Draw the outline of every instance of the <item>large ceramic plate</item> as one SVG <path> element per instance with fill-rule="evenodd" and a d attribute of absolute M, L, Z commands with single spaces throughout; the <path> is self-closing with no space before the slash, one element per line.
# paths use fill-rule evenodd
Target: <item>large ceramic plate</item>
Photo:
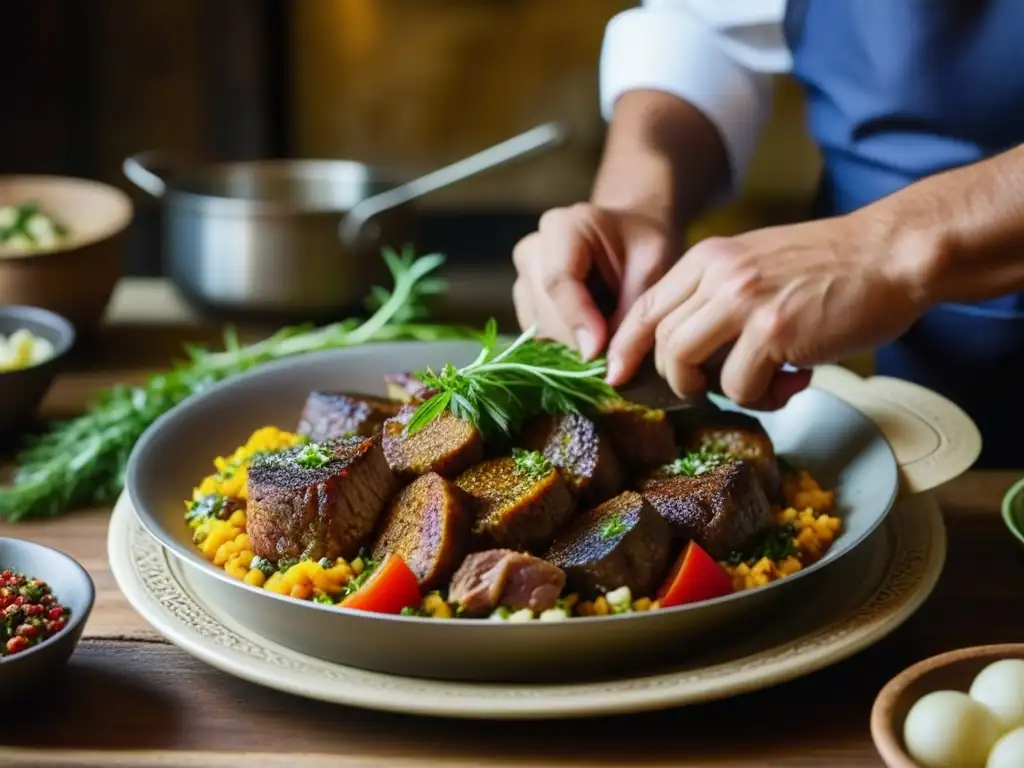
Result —
<path fill-rule="evenodd" d="M 364 669 L 437 678 L 483 680 L 537 679 L 587 674 L 616 667 L 635 667 L 663 654 L 691 652 L 719 640 L 732 629 L 768 617 L 861 543 L 883 520 L 898 492 L 899 476 L 891 447 L 872 421 L 838 397 L 815 387 L 800 394 L 778 413 L 759 414 L 778 451 L 836 490 L 845 528 L 826 557 L 805 571 L 769 586 L 694 605 L 638 614 L 510 625 L 485 621 L 449 622 L 351 612 L 283 597 L 239 582 L 206 562 L 192 545 L 181 504 L 197 480 L 210 471 L 212 457 L 225 454 L 244 441 L 254 428 L 270 424 L 293 429 L 308 391 L 316 388 L 371 393 L 382 391 L 381 376 L 387 372 L 471 361 L 478 349 L 473 343 L 455 343 L 374 345 L 305 356 L 264 367 L 224 383 L 184 403 L 159 420 L 138 443 L 131 459 L 127 480 L 130 497 L 145 527 L 186 567 L 206 598 L 247 626 L 278 643 L 310 655 Z"/>
<path fill-rule="evenodd" d="M 544 718 L 604 715 L 694 704 L 771 686 L 834 664 L 879 641 L 910 617 L 931 592 L 941 572 L 947 550 L 941 515 L 933 499 L 925 494 L 900 503 L 862 547 L 821 574 L 820 589 L 787 609 L 783 619 L 767 627 L 749 623 L 720 650 L 670 665 L 647 675 L 623 679 L 602 678 L 561 685 L 532 685 L 441 682 L 376 673 L 339 665 L 286 648 L 259 635 L 206 597 L 202 584 L 193 579 L 197 572 L 169 554 L 137 521 L 127 497 L 122 497 L 113 514 L 107 543 L 112 574 L 133 607 L 162 635 L 196 657 L 232 675 L 278 690 L 327 702 L 414 714 L 469 718 Z"/>

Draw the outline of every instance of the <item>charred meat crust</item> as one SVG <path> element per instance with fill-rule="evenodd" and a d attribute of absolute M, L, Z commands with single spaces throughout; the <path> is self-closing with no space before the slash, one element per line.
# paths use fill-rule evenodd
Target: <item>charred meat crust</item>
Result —
<path fill-rule="evenodd" d="M 500 605 L 515 611 L 526 608 L 538 613 L 554 607 L 565 585 L 566 577 L 563 571 L 555 565 L 528 554 L 506 549 L 495 549 L 469 555 L 453 577 L 449 592 L 449 599 L 456 603 L 469 615 L 478 615 L 490 612 Z"/>
<path fill-rule="evenodd" d="M 733 551 L 743 551 L 757 535 L 773 524 L 773 513 L 754 465 L 744 461 L 730 462 L 698 476 L 653 476 L 642 484 L 642 492 L 645 498 L 672 527 L 680 539 L 693 539 L 715 559 L 726 559 Z"/>
<path fill-rule="evenodd" d="M 574 512 L 574 500 L 562 476 L 553 469 L 545 475 L 537 477 L 520 470 L 512 458 L 504 457 L 485 461 L 469 469 L 456 479 L 456 484 L 474 499 L 476 507 L 476 519 L 472 530 L 479 545 L 533 552 L 540 551 L 548 545 Z"/>
<path fill-rule="evenodd" d="M 646 408 L 623 400 L 604 405 L 598 421 L 602 430 L 609 440 L 616 455 L 627 468 L 634 471 L 643 471 L 672 462 L 677 454 L 674 431 L 664 410 Z"/>
<path fill-rule="evenodd" d="M 653 592 L 669 565 L 673 536 L 669 525 L 639 493 L 627 491 L 587 512 L 574 522 L 570 529 L 561 534 L 543 558 L 565 571 L 570 588 L 589 598 L 625 586 L 635 595 L 645 595 Z"/>
<path fill-rule="evenodd" d="M 248 474 L 247 532 L 253 553 L 269 559 L 290 558 L 353 558 L 371 535 L 380 515 L 398 485 L 376 441 L 365 439 L 360 441 L 350 440 L 320 444 L 330 459 L 320 466 L 305 467 L 297 460 L 309 446 L 300 446 L 254 462 Z"/>
<path fill-rule="evenodd" d="M 378 433 L 387 419 L 398 415 L 401 404 L 369 395 L 314 391 L 308 395 L 297 429 L 298 434 L 307 435 L 314 443 L 354 436 L 370 437 Z"/>
<path fill-rule="evenodd" d="M 545 415 L 531 421 L 524 429 L 521 442 L 525 448 L 541 452 L 560 472 L 571 490 L 585 506 L 595 505 L 615 495 L 623 488 L 624 480 L 622 467 L 609 442 L 601 433 L 595 422 L 579 414 Z"/>
<path fill-rule="evenodd" d="M 780 471 L 773 444 L 760 421 L 753 417 L 739 412 L 722 411 L 714 420 L 699 427 L 692 434 L 689 441 L 690 448 L 721 452 L 752 463 L 760 474 L 764 490 L 770 502 L 778 504 L 783 501 Z"/>
<path fill-rule="evenodd" d="M 393 499 L 381 524 L 373 549 L 373 554 L 380 559 L 390 553 L 400 555 L 415 574 L 424 590 L 436 589 L 446 582 L 466 553 L 473 518 L 472 499 L 456 486 L 436 473 L 428 473 L 418 478 L 405 488 Z"/>
<path fill-rule="evenodd" d="M 406 434 L 406 426 L 417 409 L 416 405 L 405 405 L 397 416 L 386 421 L 381 435 L 383 450 L 392 471 L 402 479 L 409 480 L 429 472 L 435 472 L 447 478 L 454 477 L 484 457 L 484 443 L 481 434 L 473 425 L 456 417 L 448 412 L 443 412 L 414 435 Z"/>

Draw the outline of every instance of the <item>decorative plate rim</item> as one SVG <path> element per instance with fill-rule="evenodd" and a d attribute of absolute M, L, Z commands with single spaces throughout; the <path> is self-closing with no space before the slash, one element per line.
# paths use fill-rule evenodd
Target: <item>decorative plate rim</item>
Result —
<path fill-rule="evenodd" d="M 942 571 L 946 554 L 946 533 L 936 501 L 927 494 L 899 502 L 886 518 L 887 531 L 892 537 L 892 550 L 878 585 L 855 610 L 804 634 L 741 658 L 701 667 L 617 680 L 549 685 L 464 683 L 408 678 L 346 667 L 299 653 L 265 640 L 209 607 L 188 587 L 187 576 L 175 570 L 171 557 L 138 520 L 127 496 L 123 494 L 112 514 L 108 536 L 108 555 L 115 580 L 131 605 L 164 637 L 199 659 L 234 676 L 294 695 L 362 708 L 426 715 L 483 719 L 574 717 L 619 714 L 705 702 L 775 685 L 834 664 L 874 644 L 906 621 L 930 595 Z"/>

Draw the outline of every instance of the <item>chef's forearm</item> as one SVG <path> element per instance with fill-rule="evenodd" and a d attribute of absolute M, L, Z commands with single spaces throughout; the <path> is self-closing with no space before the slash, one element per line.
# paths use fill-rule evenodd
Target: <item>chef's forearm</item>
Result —
<path fill-rule="evenodd" d="M 995 157 L 923 180 L 854 214 L 865 217 L 865 224 L 885 233 L 881 244 L 892 249 L 894 264 L 926 308 L 940 302 L 969 302 L 993 298 L 1024 289 L 1024 149 L 1023 145 Z"/>
<path fill-rule="evenodd" d="M 608 134 L 603 160 L 593 188 L 592 202 L 602 207 L 639 213 L 654 218 L 675 234 L 729 181 L 729 162 L 723 142 L 716 128 L 699 110 L 674 95 L 652 90 L 638 90 L 625 93 L 617 101 Z"/>

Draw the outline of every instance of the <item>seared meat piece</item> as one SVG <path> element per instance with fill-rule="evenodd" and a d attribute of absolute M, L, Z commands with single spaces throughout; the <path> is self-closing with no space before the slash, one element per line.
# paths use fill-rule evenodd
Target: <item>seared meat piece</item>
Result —
<path fill-rule="evenodd" d="M 371 439 L 350 440 L 300 446 L 256 460 L 248 471 L 247 531 L 252 552 L 274 561 L 282 557 L 319 559 L 354 556 L 372 533 L 378 518 L 396 489 L 397 483 L 377 442 Z"/>
<path fill-rule="evenodd" d="M 473 425 L 456 417 L 445 411 L 414 435 L 407 435 L 405 428 L 418 406 L 411 404 L 403 406 L 397 417 L 386 420 L 382 433 L 382 446 L 389 465 L 400 478 L 411 479 L 429 472 L 436 472 L 447 478 L 453 477 L 482 458 L 484 453 L 483 437 Z"/>
<path fill-rule="evenodd" d="M 656 589 L 669 564 L 673 536 L 669 525 L 639 493 L 626 491 L 584 514 L 554 542 L 543 558 L 565 570 L 570 588 L 590 598 L 627 585 L 634 596 L 649 595 Z"/>
<path fill-rule="evenodd" d="M 438 588 L 448 579 L 465 554 L 473 520 L 472 501 L 462 490 L 439 475 L 432 472 L 421 476 L 404 489 L 392 500 L 373 547 L 373 553 L 379 560 L 390 553 L 399 554 L 416 575 L 425 591 Z"/>
<path fill-rule="evenodd" d="M 506 549 L 495 549 L 468 555 L 454 576 L 449 589 L 449 600 L 459 604 L 466 613 L 477 615 L 490 612 L 500 605 L 513 610 L 528 608 L 537 613 L 554 607 L 565 585 L 566 577 L 563 571 L 554 565 L 531 555 Z"/>
<path fill-rule="evenodd" d="M 373 396 L 317 391 L 309 394 L 300 419 L 297 432 L 309 436 L 314 443 L 354 436 L 369 437 L 379 433 L 385 420 L 396 415 L 402 405 Z"/>
<path fill-rule="evenodd" d="M 779 503 L 783 501 L 779 466 L 775 454 L 773 445 L 761 422 L 752 416 L 733 411 L 722 411 L 712 422 L 696 429 L 690 440 L 690 445 L 695 449 L 726 453 L 736 458 L 752 462 L 759 472 L 765 492 L 772 503 Z"/>
<path fill-rule="evenodd" d="M 595 422 L 579 414 L 568 413 L 559 415 L 544 415 L 534 420 L 525 427 L 521 439 L 522 444 L 527 448 L 541 452 L 560 472 L 574 494 L 580 498 L 582 504 L 589 506 L 602 502 L 619 492 L 623 485 L 623 475 L 621 466 L 608 441 L 599 431 Z"/>
<path fill-rule="evenodd" d="M 420 400 L 425 388 L 424 384 L 413 373 L 391 373 L 383 375 L 386 391 L 386 396 L 391 400 L 401 403 L 408 403 Z"/>
<path fill-rule="evenodd" d="M 456 479 L 456 484 L 475 499 L 477 510 L 473 531 L 482 545 L 535 552 L 547 546 L 574 512 L 574 500 L 565 482 L 553 466 L 537 453 L 525 453 L 516 458 L 507 457 L 488 460 L 470 468 Z"/>
<path fill-rule="evenodd" d="M 657 473 L 642 483 L 641 491 L 647 500 L 672 526 L 678 537 L 694 540 L 715 559 L 726 559 L 732 551 L 741 551 L 759 534 L 773 524 L 773 514 L 755 466 L 745 461 L 733 461 L 694 476 Z"/>
<path fill-rule="evenodd" d="M 677 454 L 673 428 L 664 410 L 648 408 L 624 401 L 618 401 L 604 405 L 598 423 L 607 436 L 617 457 L 629 470 L 648 470 L 672 461 Z"/>

